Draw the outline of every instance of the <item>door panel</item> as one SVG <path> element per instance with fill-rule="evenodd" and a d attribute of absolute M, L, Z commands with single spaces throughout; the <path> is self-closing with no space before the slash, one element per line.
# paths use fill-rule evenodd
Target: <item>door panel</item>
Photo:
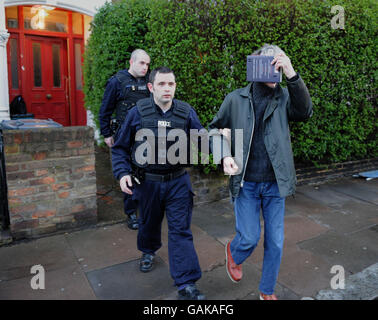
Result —
<path fill-rule="evenodd" d="M 27 101 L 27 105 L 31 107 L 30 112 L 34 114 L 35 118 L 44 119 L 49 118 L 65 126 L 71 125 L 70 124 L 67 89 L 68 84 L 67 69 L 67 53 L 66 42 L 64 39 L 34 36 L 26 36 L 26 53 L 28 62 L 26 67 L 27 77 L 26 91 Z"/>

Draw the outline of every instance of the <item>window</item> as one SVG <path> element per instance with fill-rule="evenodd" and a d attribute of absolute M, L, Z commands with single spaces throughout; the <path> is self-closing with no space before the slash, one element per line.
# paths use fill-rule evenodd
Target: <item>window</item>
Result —
<path fill-rule="evenodd" d="M 39 43 L 33 43 L 32 47 L 33 51 L 33 60 L 34 80 L 34 86 L 37 87 L 42 87 L 42 79 L 41 60 L 41 44 Z"/>
<path fill-rule="evenodd" d="M 81 90 L 83 89 L 82 80 L 82 70 L 81 55 L 82 57 L 81 50 L 81 44 L 79 43 L 75 43 L 75 66 L 76 84 L 76 88 L 77 90 Z"/>
<path fill-rule="evenodd" d="M 15 7 L 6 7 L 5 10 L 6 16 L 7 28 L 18 28 L 18 12 L 17 7 L 13 6 Z"/>
<path fill-rule="evenodd" d="M 32 7 L 24 7 L 23 11 L 24 15 L 24 28 L 34 30 L 41 30 L 59 32 L 67 32 L 67 19 L 68 15 L 67 12 L 63 11 L 56 10 L 52 7 L 42 6 L 37 5 Z"/>
<path fill-rule="evenodd" d="M 83 33 L 83 26 L 82 15 L 78 13 L 72 13 L 72 24 L 73 32 L 74 34 L 78 34 L 82 35 Z"/>
<path fill-rule="evenodd" d="M 11 76 L 11 81 L 12 81 L 11 85 L 12 89 L 18 89 L 19 87 L 18 67 L 18 39 L 12 38 L 8 41 L 10 41 L 10 56 Z"/>
<path fill-rule="evenodd" d="M 60 66 L 60 45 L 58 44 L 53 44 L 52 46 L 53 66 L 53 86 L 56 87 L 61 87 L 61 83 Z"/>

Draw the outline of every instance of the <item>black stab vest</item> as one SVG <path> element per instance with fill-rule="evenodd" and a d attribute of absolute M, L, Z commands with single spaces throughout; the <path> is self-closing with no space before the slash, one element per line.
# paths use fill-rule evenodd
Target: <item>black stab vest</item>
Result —
<path fill-rule="evenodd" d="M 188 165 L 189 154 L 188 152 L 189 138 L 187 133 L 188 127 L 188 122 L 190 110 L 190 105 L 182 101 L 174 99 L 169 117 L 164 117 L 159 113 L 152 97 L 138 101 L 137 107 L 141 117 L 141 129 L 149 129 L 150 135 L 146 134 L 147 131 L 143 132 L 143 141 L 135 141 L 132 151 L 132 163 L 138 167 L 143 168 L 148 172 L 165 173 L 174 171 Z M 187 139 L 186 148 L 187 152 L 187 156 L 184 163 L 171 164 L 167 157 L 169 148 L 179 140 L 177 136 L 174 141 L 167 141 L 167 136 L 172 129 L 180 129 L 184 131 Z M 150 153 L 151 157 L 146 163 L 142 164 L 136 160 L 136 152 L 139 146 L 143 151 L 143 156 L 147 157 L 147 149 L 141 145 L 153 147 L 147 141 L 154 141 L 154 152 Z M 162 130 L 165 128 L 165 135 L 159 134 L 159 129 Z M 178 150 L 176 150 L 175 155 L 178 156 Z"/>
<path fill-rule="evenodd" d="M 122 100 L 119 100 L 116 105 L 116 119 L 123 122 L 129 109 L 136 105 L 136 102 L 142 99 L 149 97 L 150 93 L 147 87 L 147 79 L 143 77 L 143 81 L 137 82 L 132 78 L 126 75 L 125 72 L 119 71 L 115 76 L 120 83 L 122 90 Z"/>

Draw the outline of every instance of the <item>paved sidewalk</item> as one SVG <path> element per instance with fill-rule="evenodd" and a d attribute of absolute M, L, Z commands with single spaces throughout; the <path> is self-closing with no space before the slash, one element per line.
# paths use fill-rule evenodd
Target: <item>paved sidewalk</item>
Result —
<path fill-rule="evenodd" d="M 169 274 L 167 242 L 167 225 L 163 225 L 163 246 L 157 253 L 155 270 L 146 274 L 139 272 L 138 261 L 140 254 L 136 248 L 136 231 L 129 230 L 124 221 L 121 195 L 103 168 L 98 168 L 98 174 L 104 176 L 98 188 L 99 198 L 98 203 L 101 222 L 95 227 L 0 247 L 0 299 L 164 299 L 169 300 L 176 299 L 176 292 Z M 277 297 L 288 300 L 310 297 L 317 299 L 371 299 L 378 296 L 378 179 L 369 181 L 358 178 L 344 178 L 317 186 L 311 185 L 299 186 L 295 197 L 288 198 L 285 222 L 285 239 L 284 252 L 276 290 Z M 243 280 L 237 284 L 230 281 L 225 270 L 224 244 L 234 236 L 234 215 L 229 199 L 194 207 L 192 227 L 195 244 L 203 274 L 197 285 L 210 299 L 233 300 L 237 299 L 258 300 L 258 286 L 261 274 L 263 255 L 263 232 L 258 246 L 252 255 L 243 265 Z M 330 290 L 331 280 L 335 275 L 331 273 L 331 268 L 337 264 L 345 268 L 345 290 Z M 45 270 L 45 289 L 35 290 L 31 289 L 31 281 L 35 274 L 30 273 L 33 265 L 42 265 Z M 349 295 L 350 290 L 355 290 Z"/>

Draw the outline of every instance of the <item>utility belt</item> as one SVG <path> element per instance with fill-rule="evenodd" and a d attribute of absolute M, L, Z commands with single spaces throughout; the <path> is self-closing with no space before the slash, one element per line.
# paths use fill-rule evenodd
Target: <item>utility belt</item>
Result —
<path fill-rule="evenodd" d="M 160 174 L 145 172 L 145 180 L 159 182 L 164 182 L 172 180 L 177 178 L 185 174 L 187 170 L 183 169 L 179 169 L 179 170 L 165 174 Z"/>
<path fill-rule="evenodd" d="M 185 174 L 186 170 L 183 168 L 167 173 L 159 173 L 147 172 L 143 169 L 138 167 L 133 169 L 132 179 L 138 184 L 145 180 L 149 181 L 162 182 L 166 182 L 177 178 Z"/>

